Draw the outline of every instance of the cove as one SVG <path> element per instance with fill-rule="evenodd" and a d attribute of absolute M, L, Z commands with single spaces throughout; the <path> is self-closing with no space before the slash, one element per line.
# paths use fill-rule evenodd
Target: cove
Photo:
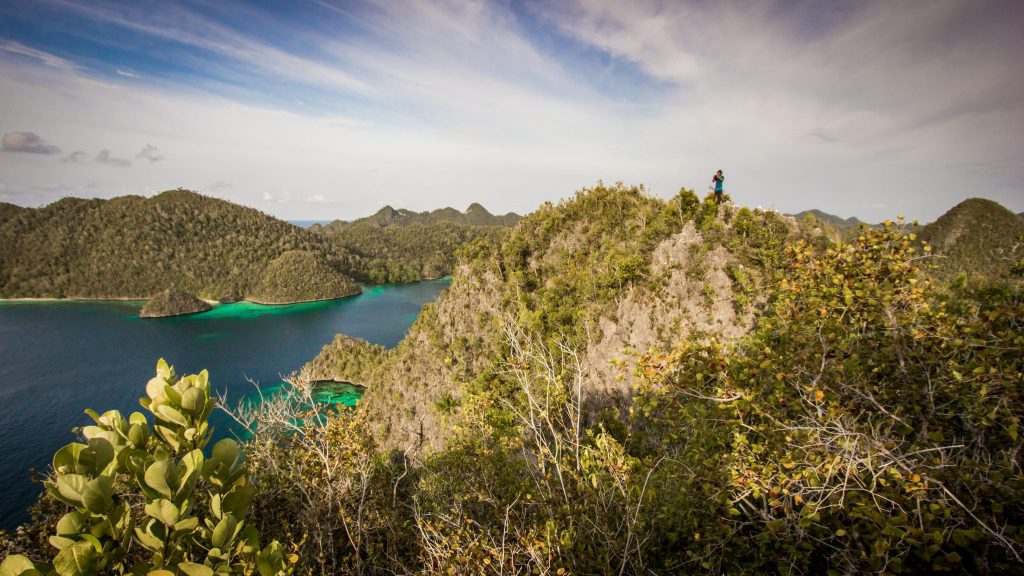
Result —
<path fill-rule="evenodd" d="M 310 360 L 339 332 L 391 348 L 407 333 L 425 303 L 432 301 L 450 282 L 450 278 L 409 284 L 365 287 L 363 294 L 340 300 L 276 306 L 266 306 L 245 302 L 217 306 L 208 312 L 191 316 L 144 320 L 137 317 L 143 302 L 0 301 L 0 529 L 11 529 L 28 519 L 28 510 L 42 486 L 31 481 L 30 468 L 45 472 L 55 450 L 76 439 L 71 429 L 92 422 L 82 411 L 120 409 L 124 415 L 143 410 L 137 403 L 162 356 L 182 375 L 208 369 L 215 391 L 226 391 L 232 405 L 255 391 L 249 379 L 266 389 L 279 387 L 281 378 Z M 358 390 L 340 387 L 326 391 L 328 401 L 351 404 L 358 398 Z M 211 418 L 217 439 L 231 433 L 230 421 L 216 410 Z"/>

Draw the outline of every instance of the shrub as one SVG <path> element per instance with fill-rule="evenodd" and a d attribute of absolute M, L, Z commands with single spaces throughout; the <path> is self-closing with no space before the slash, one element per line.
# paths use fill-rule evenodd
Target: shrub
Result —
<path fill-rule="evenodd" d="M 116 409 L 100 415 L 87 409 L 95 424 L 82 429 L 86 443 L 70 443 L 54 454 L 52 476 L 45 484 L 50 495 L 72 508 L 58 522 L 50 542 L 58 551 L 51 564 L 35 565 L 22 555 L 8 556 L 0 567 L 2 576 L 49 574 L 80 576 L 103 573 L 205 576 L 216 574 L 259 574 L 266 576 L 291 573 L 290 564 L 277 540 L 261 549 L 258 532 L 244 520 L 255 491 L 243 467 L 244 454 L 232 439 L 220 440 L 207 458 L 203 450 L 211 438 L 207 419 L 214 407 L 207 372 L 180 377 L 161 359 L 140 403 L 153 414 L 155 421 L 151 428 L 143 414 L 135 412 L 126 420 Z"/>

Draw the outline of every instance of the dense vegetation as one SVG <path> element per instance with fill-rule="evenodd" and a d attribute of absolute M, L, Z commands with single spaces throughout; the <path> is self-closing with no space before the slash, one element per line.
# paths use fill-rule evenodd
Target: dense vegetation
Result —
<path fill-rule="evenodd" d="M 501 216 L 492 215 L 480 205 L 474 203 L 463 213 L 451 208 L 419 213 L 406 210 L 395 210 L 388 206 L 371 216 L 350 222 L 335 221 L 323 228 L 322 232 L 346 249 L 363 257 L 362 264 L 356 274 L 370 283 L 395 283 L 437 278 L 451 274 L 455 266 L 457 249 L 480 237 L 496 241 L 504 235 L 507 227 L 515 224 L 520 217 L 512 213 Z"/>
<path fill-rule="evenodd" d="M 210 310 L 212 306 L 208 303 L 184 292 L 171 289 L 167 289 L 150 299 L 140 310 L 140 316 L 144 318 L 155 318 L 192 314 Z"/>
<path fill-rule="evenodd" d="M 264 269 L 259 281 L 247 295 L 247 299 L 260 303 L 269 304 L 330 299 L 360 292 L 358 286 L 349 278 L 340 274 L 322 254 L 304 250 L 289 250 L 272 260 Z"/>
<path fill-rule="evenodd" d="M 171 287 L 205 298 L 236 300 L 255 294 L 258 289 L 295 288 L 291 293 L 271 292 L 276 298 L 297 301 L 350 295 L 359 291 L 346 274 L 357 267 L 359 258 L 318 235 L 251 209 L 183 190 L 172 190 L 150 198 L 127 196 L 106 200 L 64 199 L 42 208 L 14 210 L 0 222 L 0 297 L 147 298 Z M 330 290 L 324 291 L 304 269 L 271 265 L 286 252 L 295 250 L 306 251 L 330 271 Z M 277 273 L 299 274 L 285 278 L 271 277 Z"/>
<path fill-rule="evenodd" d="M 284 394 L 234 414 L 254 435 L 246 444 L 252 493 L 250 524 L 296 551 L 297 570 L 318 573 L 544 574 L 817 573 L 1024 573 L 1024 478 L 1019 463 L 1024 385 L 1023 265 L 950 284 L 932 277 L 932 249 L 909 224 L 888 222 L 845 241 L 778 214 L 701 200 L 685 189 L 666 203 L 635 188 L 599 185 L 557 205 L 543 205 L 499 241 L 481 237 L 462 250 L 450 290 L 422 313 L 407 338 L 392 351 L 340 337 L 298 375 Z M 326 376 L 368 385 L 359 410 L 316 404 L 311 382 Z"/>
<path fill-rule="evenodd" d="M 439 278 L 452 273 L 456 260 L 456 253 L 461 247 L 478 238 L 499 239 L 507 232 L 506 228 L 491 226 L 477 226 L 447 222 L 438 222 L 429 224 L 414 223 L 403 226 L 382 228 L 365 224 L 358 224 L 340 229 L 325 230 L 324 234 L 346 249 L 363 257 L 361 265 L 355 272 L 361 279 L 373 284 L 406 282 Z"/>
<path fill-rule="evenodd" d="M 974 198 L 962 202 L 935 221 L 921 228 L 919 235 L 931 244 L 937 253 L 931 271 L 934 275 L 944 280 L 950 280 L 962 275 L 975 278 L 998 277 L 1005 276 L 1016 262 L 1024 258 L 1024 220 L 997 203 L 989 200 Z"/>

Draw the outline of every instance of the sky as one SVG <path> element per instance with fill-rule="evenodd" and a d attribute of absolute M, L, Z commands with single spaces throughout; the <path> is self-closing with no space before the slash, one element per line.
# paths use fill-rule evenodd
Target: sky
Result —
<path fill-rule="evenodd" d="M 65 196 L 106 198 L 185 187 L 288 219 L 352 219 L 387 205 L 416 210 L 481 203 L 493 212 L 529 213 L 544 201 L 557 201 L 597 182 L 643 184 L 652 195 L 668 198 L 684 187 L 706 194 L 714 170 L 723 169 L 727 193 L 739 204 L 792 212 L 813 208 L 875 222 L 901 214 L 926 223 L 967 197 L 988 197 L 1019 213 L 1024 209 L 1024 4 L 1016 0 L 630 1 L 381 1 L 302 0 L 261 2 L 3 0 L 0 5 L 0 202 L 42 206 Z"/>

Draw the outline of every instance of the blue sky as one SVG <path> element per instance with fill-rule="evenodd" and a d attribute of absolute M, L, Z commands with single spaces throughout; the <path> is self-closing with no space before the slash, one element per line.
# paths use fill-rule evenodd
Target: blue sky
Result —
<path fill-rule="evenodd" d="M 668 197 L 684 186 L 704 193 L 714 169 L 725 169 L 727 190 L 739 203 L 791 212 L 811 208 L 876 221 L 898 214 L 929 221 L 964 198 L 982 195 L 1024 212 L 1024 78 L 1019 69 L 1024 50 L 1024 3 L 1011 0 L 681 2 L 636 1 L 485 2 L 295 0 L 291 2 L 73 2 L 61 0 L 5 0 L 0 8 L 0 201 L 38 207 L 64 196 L 97 197 L 153 193 L 182 186 L 258 208 L 284 218 L 353 218 L 388 204 L 419 210 L 481 202 L 494 212 L 529 212 L 543 201 L 563 198 L 600 180 L 645 185 L 653 194 Z"/>

